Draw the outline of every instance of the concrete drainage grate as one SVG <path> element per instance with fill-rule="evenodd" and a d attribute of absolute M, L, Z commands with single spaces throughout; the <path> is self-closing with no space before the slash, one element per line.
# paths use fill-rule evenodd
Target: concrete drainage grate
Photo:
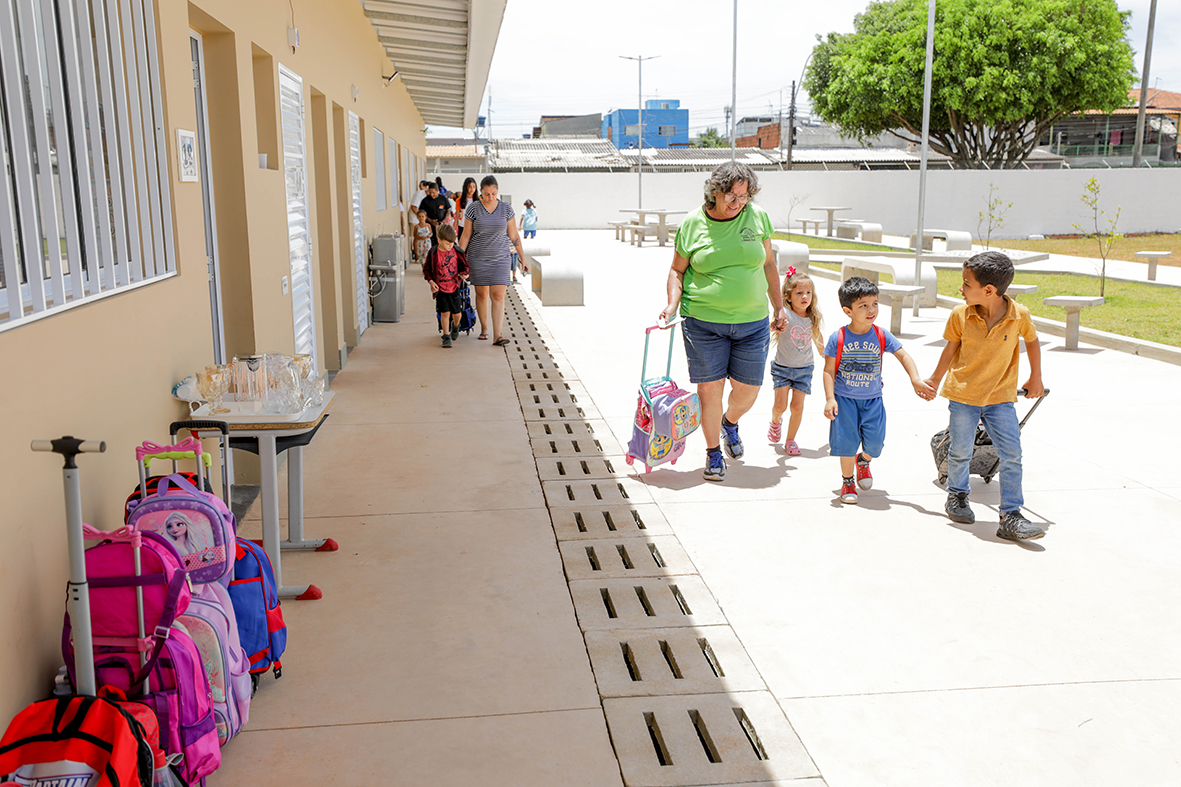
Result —
<path fill-rule="evenodd" d="M 599 691 L 602 697 L 658 696 L 680 694 L 705 694 L 765 690 L 765 685 L 737 637 L 729 626 L 708 626 L 697 628 L 674 628 L 639 631 L 625 630 L 587 631 L 585 637 Z"/>
<path fill-rule="evenodd" d="M 541 481 L 548 507 L 599 505 L 623 505 L 630 502 L 639 503 L 650 503 L 654 501 L 647 487 L 632 478 L 618 477 L 609 479 L 593 480 L 575 480 Z"/>
<path fill-rule="evenodd" d="M 567 541 L 558 545 L 569 580 L 611 578 L 654 577 L 696 574 L 696 569 L 674 535 L 641 539 L 629 538 Z"/>
<path fill-rule="evenodd" d="M 551 455 L 535 457 L 539 475 L 541 481 L 558 480 L 606 479 L 626 476 L 627 466 L 623 456 L 572 456 L 556 457 Z"/>
<path fill-rule="evenodd" d="M 721 610 L 700 578 L 694 574 L 667 578 L 612 579 L 571 581 L 569 585 L 580 626 L 584 631 L 607 629 L 644 629 L 720 625 L 726 622 Z"/>
<path fill-rule="evenodd" d="M 551 404 L 544 403 L 532 404 L 522 400 L 522 411 L 526 421 L 549 420 L 601 420 L 601 415 L 595 406 L 587 400 L 581 403 Z"/>
<path fill-rule="evenodd" d="M 766 782 L 811 778 L 820 775 L 772 696 L 767 692 L 744 692 L 725 694 L 605 699 L 603 705 L 627 787 L 671 787 Z"/>
<path fill-rule="evenodd" d="M 566 379 L 577 379 L 577 376 L 571 372 L 557 369 L 547 369 L 543 370 L 514 368 L 511 369 L 512 378 L 515 382 L 526 381 L 562 381 Z"/>
<path fill-rule="evenodd" d="M 672 534 L 671 528 L 663 513 L 654 505 L 617 506 L 602 506 L 566 508 L 555 508 L 550 511 L 551 518 L 558 541 L 616 538 L 643 538 Z"/>

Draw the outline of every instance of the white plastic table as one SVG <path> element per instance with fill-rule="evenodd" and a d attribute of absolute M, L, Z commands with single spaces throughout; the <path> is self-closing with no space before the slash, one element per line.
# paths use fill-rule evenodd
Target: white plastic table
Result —
<path fill-rule="evenodd" d="M 288 514 L 289 531 L 287 540 L 280 541 L 277 439 L 305 434 L 316 428 L 325 417 L 336 394 L 330 391 L 325 393 L 322 405 L 308 408 L 298 415 L 272 415 L 261 413 L 246 415 L 217 415 L 205 413 L 207 406 L 198 409 L 193 417 L 223 419 L 227 424 L 231 437 L 257 437 L 260 462 L 260 490 L 263 537 L 263 546 L 271 562 L 279 597 L 312 600 L 322 598 L 322 591 L 314 584 L 283 585 L 281 559 L 283 550 L 335 551 L 338 547 L 334 539 L 305 539 L 303 535 L 303 484 L 302 445 L 288 448 Z"/>
<path fill-rule="evenodd" d="M 1157 265 L 1160 259 L 1171 255 L 1172 251 L 1140 251 L 1135 253 L 1135 256 L 1146 259 L 1148 266 L 1148 272 L 1147 279 L 1150 281 L 1156 281 Z"/>
<path fill-rule="evenodd" d="M 834 226 L 834 213 L 837 211 L 847 211 L 853 209 L 850 207 L 832 207 L 824 206 L 822 207 L 811 207 L 808 209 L 815 211 L 823 211 L 827 212 L 827 236 L 832 238 Z"/>

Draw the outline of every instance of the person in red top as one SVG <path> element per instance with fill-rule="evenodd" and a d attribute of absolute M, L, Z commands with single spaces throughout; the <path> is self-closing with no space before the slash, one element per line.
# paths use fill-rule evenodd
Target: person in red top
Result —
<path fill-rule="evenodd" d="M 455 248 L 456 230 L 448 224 L 442 224 L 437 227 L 438 245 L 430 250 L 423 265 L 423 276 L 429 283 L 436 302 L 436 309 L 439 314 L 440 324 L 443 328 L 442 347 L 450 348 L 459 335 L 459 326 L 462 314 L 462 306 L 459 291 L 460 283 L 468 278 L 469 270 L 466 257 Z M 450 332 L 445 328 L 450 325 Z"/>

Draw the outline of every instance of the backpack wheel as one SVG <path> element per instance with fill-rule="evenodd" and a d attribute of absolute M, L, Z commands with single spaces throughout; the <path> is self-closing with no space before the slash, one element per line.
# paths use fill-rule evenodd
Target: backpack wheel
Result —
<path fill-rule="evenodd" d="M 987 484 L 991 482 L 992 478 L 992 476 L 985 476 L 983 481 Z"/>
<path fill-rule="evenodd" d="M 634 459 L 635 459 L 632 455 L 628 454 L 625 457 L 625 459 L 626 463 L 630 466 L 634 464 Z"/>
<path fill-rule="evenodd" d="M 941 485 L 946 485 L 947 479 L 948 477 L 945 475 L 940 475 L 938 479 L 938 483 Z"/>

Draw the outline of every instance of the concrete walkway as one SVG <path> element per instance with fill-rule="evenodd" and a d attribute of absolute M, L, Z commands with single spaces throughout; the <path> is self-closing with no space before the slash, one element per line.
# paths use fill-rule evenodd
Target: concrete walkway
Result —
<path fill-rule="evenodd" d="M 253 703 L 249 730 L 227 748 L 217 784 L 591 785 L 824 784 L 832 786 L 1181 784 L 1176 742 L 1181 736 L 1181 636 L 1175 618 L 1181 599 L 1181 485 L 1164 454 L 1181 436 L 1175 415 L 1181 368 L 1091 346 L 1067 353 L 1058 338 L 1043 337 L 1044 378 L 1052 392 L 1023 433 L 1026 513 L 1048 531 L 1044 540 L 1020 545 L 995 538 L 998 485 L 973 482 L 977 525 L 958 527 L 945 518 L 928 442 L 947 421 L 945 403 L 915 398 L 900 365 L 887 359 L 885 396 L 890 422 L 885 454 L 874 464 L 875 486 L 856 507 L 837 503 L 838 465 L 829 455 L 819 375 L 799 435 L 802 457 L 788 457 L 764 440 L 770 407 L 770 382 L 741 424 L 748 452 L 719 485 L 703 482 L 700 434 L 675 467 L 637 475 L 620 457 L 631 431 L 645 328 L 662 308 L 671 250 L 616 243 L 609 230 L 542 233 L 553 254 L 584 265 L 586 307 L 542 307 L 522 292 L 508 355 L 472 338 L 438 349 L 426 286 L 411 274 L 403 323 L 373 326 L 333 385 L 338 394 L 332 417 L 306 455 L 308 536 L 337 538 L 341 552 L 285 556 L 285 575 L 322 586 L 324 600 L 284 604 L 291 640 L 282 680 L 267 679 Z M 902 341 L 926 374 L 938 358 L 946 309 L 925 309 L 919 318 L 904 315 Z M 842 324 L 833 281 L 815 280 L 828 331 Z M 672 375 L 687 385 L 683 346 L 677 336 Z M 242 529 L 258 528 L 256 511 Z"/>

